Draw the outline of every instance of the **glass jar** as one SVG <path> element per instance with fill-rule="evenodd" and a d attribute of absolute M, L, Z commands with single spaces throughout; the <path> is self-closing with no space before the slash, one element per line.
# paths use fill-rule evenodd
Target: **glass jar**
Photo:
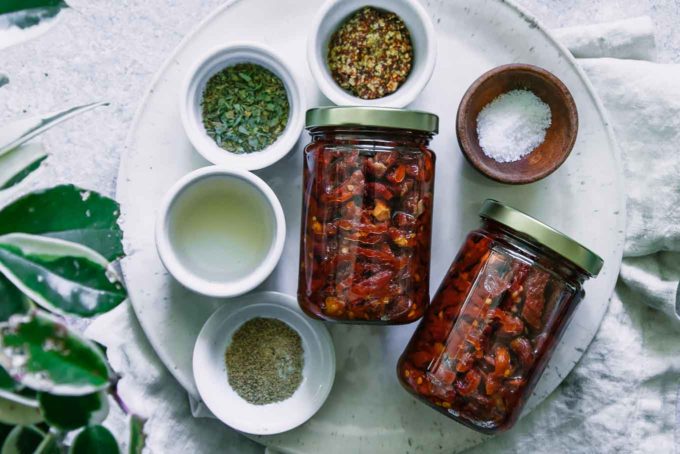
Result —
<path fill-rule="evenodd" d="M 584 295 L 582 285 L 587 278 L 597 276 L 603 264 L 602 259 L 571 239 L 523 213 L 488 199 L 480 212 L 482 227 L 470 233 L 444 279 L 428 310 L 398 362 L 397 371 L 400 382 L 410 392 L 439 411 L 467 426 L 485 433 L 492 433 L 509 429 L 515 423 L 565 329 L 575 308 Z"/>
<path fill-rule="evenodd" d="M 429 272 L 435 155 L 428 147 L 429 141 L 437 131 L 438 118 L 433 114 L 395 109 L 377 108 L 337 107 L 313 109 L 307 113 L 307 128 L 313 139 L 304 152 L 304 175 L 298 299 L 301 308 L 309 315 L 319 319 L 355 323 L 401 324 L 411 322 L 421 317 L 429 302 Z"/>

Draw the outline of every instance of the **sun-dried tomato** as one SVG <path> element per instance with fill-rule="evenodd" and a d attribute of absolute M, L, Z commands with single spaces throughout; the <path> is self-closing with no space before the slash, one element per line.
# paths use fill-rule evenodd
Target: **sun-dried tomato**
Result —
<path fill-rule="evenodd" d="M 387 175 L 387 179 L 390 183 L 397 184 L 401 183 L 404 179 L 406 175 L 406 165 L 400 164 L 394 168 L 390 171 L 389 171 Z"/>
<path fill-rule="evenodd" d="M 495 351 L 494 360 L 494 366 L 495 368 L 493 374 L 498 377 L 508 377 L 512 372 L 511 362 L 510 358 L 510 354 L 507 348 L 502 346 L 498 346 Z"/>
<path fill-rule="evenodd" d="M 429 303 L 429 276 L 434 160 L 434 154 L 425 147 L 426 138 L 409 134 L 400 142 L 381 141 L 379 149 L 370 141 L 339 139 L 330 135 L 313 141 L 305 150 L 303 211 L 298 297 L 301 307 L 311 316 L 329 320 L 378 323 L 408 323 L 421 317 Z M 430 175 L 429 179 L 421 179 L 421 169 Z"/>
<path fill-rule="evenodd" d="M 525 368 L 529 368 L 533 364 L 534 358 L 533 348 L 530 341 L 527 338 L 517 337 L 510 342 L 510 347 L 517 357 L 521 365 Z"/>
<path fill-rule="evenodd" d="M 342 203 L 350 200 L 360 194 L 364 188 L 364 177 L 360 170 L 356 170 L 348 179 L 335 188 L 331 188 L 322 196 L 321 201 L 324 202 L 329 202 Z"/>
<path fill-rule="evenodd" d="M 482 378 L 480 373 L 475 370 L 469 370 L 461 379 L 455 382 L 455 387 L 459 394 L 463 396 L 466 396 L 476 392 L 477 391 Z"/>
<path fill-rule="evenodd" d="M 545 303 L 545 290 L 550 277 L 547 272 L 538 269 L 531 272 L 525 282 L 526 287 L 525 292 L 525 297 L 521 315 L 533 329 L 540 329 L 542 325 L 542 320 L 543 310 Z"/>
<path fill-rule="evenodd" d="M 394 271 L 379 271 L 369 277 L 354 284 L 350 290 L 355 294 L 364 297 L 374 294 L 384 288 L 394 275 Z"/>
<path fill-rule="evenodd" d="M 488 315 L 491 320 L 496 321 L 500 323 L 500 327 L 498 331 L 499 334 L 510 336 L 515 336 L 521 334 L 524 329 L 524 323 L 518 318 L 500 309 L 496 308 L 491 310 Z"/>
<path fill-rule="evenodd" d="M 503 230 L 487 226 L 471 233 L 451 266 L 398 364 L 399 380 L 407 390 L 432 403 L 435 408 L 468 426 L 486 433 L 491 433 L 511 427 L 519 416 L 524 402 L 536 383 L 576 303 L 582 297 L 582 291 L 566 281 L 573 278 L 548 269 L 552 259 L 541 257 L 541 261 L 514 245 L 515 237 L 508 237 Z M 420 383 L 415 386 L 407 377 L 419 377 Z M 403 213 L 412 213 L 414 205 L 409 203 Z M 407 167 L 407 178 L 417 175 Z M 404 225 L 406 219 L 400 214 L 400 223 Z M 559 263 L 554 263 L 554 269 L 561 269 Z"/>
<path fill-rule="evenodd" d="M 381 198 L 388 201 L 391 200 L 394 195 L 387 186 L 381 183 L 372 182 L 365 185 L 367 197 L 370 198 Z"/>

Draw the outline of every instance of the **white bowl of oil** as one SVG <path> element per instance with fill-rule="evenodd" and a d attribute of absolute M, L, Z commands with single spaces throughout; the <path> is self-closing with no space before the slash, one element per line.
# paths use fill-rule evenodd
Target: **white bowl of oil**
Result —
<path fill-rule="evenodd" d="M 281 256 L 285 238 L 285 219 L 281 205 L 273 191 L 262 179 L 246 171 L 214 166 L 195 170 L 178 181 L 167 193 L 161 205 L 156 227 L 156 244 L 161 261 L 172 276 L 184 286 L 193 291 L 210 297 L 231 297 L 243 294 L 258 286 L 272 273 Z"/>

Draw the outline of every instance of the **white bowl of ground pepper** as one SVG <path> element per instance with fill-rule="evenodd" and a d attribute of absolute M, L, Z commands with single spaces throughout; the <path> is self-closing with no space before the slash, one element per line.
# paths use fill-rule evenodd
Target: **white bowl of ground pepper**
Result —
<path fill-rule="evenodd" d="M 255 43 L 242 42 L 220 47 L 203 56 L 190 71 L 181 92 L 180 111 L 185 131 L 191 143 L 204 158 L 215 164 L 246 170 L 257 170 L 276 163 L 290 152 L 299 138 L 304 124 L 305 103 L 302 90 L 293 72 L 280 57 L 267 47 Z"/>
<path fill-rule="evenodd" d="M 331 0 L 323 5 L 317 16 L 308 41 L 308 60 L 311 72 L 324 95 L 337 105 L 375 106 L 401 108 L 414 101 L 431 79 L 436 59 L 436 39 L 432 22 L 427 12 L 418 0 Z"/>
<path fill-rule="evenodd" d="M 217 310 L 204 325 L 195 344 L 193 356 L 193 374 L 202 401 L 217 418 L 238 431 L 258 435 L 269 435 L 284 432 L 301 425 L 316 413 L 329 395 L 335 377 L 335 354 L 332 339 L 323 323 L 309 318 L 301 311 L 294 297 L 275 292 L 261 292 L 242 296 Z"/>

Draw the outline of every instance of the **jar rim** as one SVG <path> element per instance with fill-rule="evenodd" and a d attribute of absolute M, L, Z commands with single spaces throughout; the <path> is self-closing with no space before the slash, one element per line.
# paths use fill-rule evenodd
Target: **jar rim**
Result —
<path fill-rule="evenodd" d="M 604 262 L 602 258 L 592 251 L 561 232 L 543 223 L 523 212 L 492 199 L 486 199 L 479 213 L 480 217 L 495 221 L 527 236 L 571 262 L 593 277 L 597 276 L 603 266 Z"/>
<path fill-rule="evenodd" d="M 379 127 L 419 131 L 436 134 L 438 133 L 439 119 L 437 115 L 428 112 L 402 109 L 378 107 L 319 107 L 310 109 L 306 113 L 306 129 L 328 126 L 347 126 L 370 127 Z"/>

